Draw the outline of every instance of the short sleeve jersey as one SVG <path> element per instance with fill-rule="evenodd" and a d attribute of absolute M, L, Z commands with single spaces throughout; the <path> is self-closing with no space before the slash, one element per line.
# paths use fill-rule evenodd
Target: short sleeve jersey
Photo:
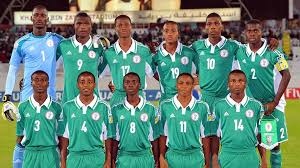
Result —
<path fill-rule="evenodd" d="M 155 140 L 160 136 L 159 125 L 159 119 L 157 111 L 155 107 L 140 96 L 140 101 L 138 105 L 134 107 L 125 100 L 121 103 L 112 107 L 113 120 L 114 122 L 115 138 L 119 143 L 119 150 L 124 151 L 132 152 L 145 150 L 151 148 L 151 144 L 150 142 Z"/>
<path fill-rule="evenodd" d="M 36 102 L 32 95 L 29 99 L 21 103 L 18 107 L 19 111 L 17 115 L 17 119 L 16 136 L 24 136 L 21 143 L 23 145 L 27 148 L 40 148 L 52 146 L 56 146 L 58 141 L 57 140 L 56 132 L 57 130 L 57 124 L 62 111 L 60 104 L 56 102 L 51 100 L 49 96 L 44 103 L 40 106 L 38 102 Z"/>
<path fill-rule="evenodd" d="M 239 46 L 238 42 L 231 40 L 229 40 L 222 36 L 221 41 L 214 46 L 210 43 L 208 39 L 195 41 L 192 45 L 192 48 L 197 52 L 199 61 L 197 67 L 199 71 L 199 84 L 203 94 L 207 94 L 215 97 L 219 97 L 224 98 L 228 93 L 227 87 L 227 83 L 228 75 L 232 69 L 233 63 L 235 59 L 235 55 Z"/>
<path fill-rule="evenodd" d="M 221 138 L 221 144 L 223 149 L 233 151 L 247 151 L 254 148 L 257 144 L 257 140 L 256 136 L 258 132 L 258 127 L 259 121 L 262 116 L 264 111 L 261 103 L 254 99 L 247 96 L 245 96 L 239 104 L 232 99 L 229 94 L 227 97 L 218 101 L 215 105 L 214 112 L 216 116 L 216 121 L 219 122 L 218 134 Z"/>
<path fill-rule="evenodd" d="M 201 143 L 201 139 L 204 135 L 204 129 L 202 124 L 209 109 L 209 108 L 206 102 L 196 100 L 193 96 L 187 107 L 184 109 L 176 97 L 176 94 L 172 99 L 168 99 L 161 103 L 159 112 L 161 116 L 161 134 L 167 137 L 167 147 L 178 150 L 187 150 L 197 148 L 201 148 L 202 144 Z"/>

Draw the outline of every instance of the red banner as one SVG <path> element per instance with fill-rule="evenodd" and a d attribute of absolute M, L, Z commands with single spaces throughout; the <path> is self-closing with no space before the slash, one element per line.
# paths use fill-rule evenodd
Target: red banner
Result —
<path fill-rule="evenodd" d="M 287 88 L 285 94 L 285 98 L 288 99 L 300 99 L 300 88 Z"/>

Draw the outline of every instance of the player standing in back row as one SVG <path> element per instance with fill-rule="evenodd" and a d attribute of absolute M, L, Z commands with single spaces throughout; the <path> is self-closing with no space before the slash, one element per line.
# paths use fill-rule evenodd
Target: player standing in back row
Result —
<path fill-rule="evenodd" d="M 276 119 L 276 123 L 277 127 L 276 130 L 279 144 L 275 148 L 268 146 L 264 146 L 268 148 L 273 148 L 271 151 L 270 163 L 272 168 L 279 168 L 282 166 L 281 163 L 282 157 L 281 159 L 280 143 L 288 140 L 286 121 L 284 112 L 286 103 L 283 95 L 287 87 L 291 77 L 288 67 L 288 64 L 285 58 L 285 56 L 281 51 L 277 50 L 272 51 L 269 49 L 266 41 L 262 39 L 262 23 L 258 20 L 250 20 L 246 25 L 246 35 L 248 44 L 238 50 L 237 57 L 240 67 L 246 74 L 248 79 L 248 86 L 250 91 L 254 98 L 258 100 L 265 105 L 265 114 L 264 119 L 269 119 L 273 120 Z"/>

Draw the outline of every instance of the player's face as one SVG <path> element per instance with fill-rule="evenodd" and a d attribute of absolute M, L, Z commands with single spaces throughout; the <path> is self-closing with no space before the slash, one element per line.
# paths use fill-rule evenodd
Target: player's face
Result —
<path fill-rule="evenodd" d="M 163 37 L 167 44 L 168 43 L 173 43 L 178 41 L 179 33 L 178 26 L 175 24 L 165 24 L 163 27 Z"/>
<path fill-rule="evenodd" d="M 221 37 L 221 33 L 223 29 L 223 27 L 221 19 L 218 17 L 211 17 L 207 18 L 207 19 L 205 27 L 206 31 L 207 32 L 209 37 Z"/>
<path fill-rule="evenodd" d="M 138 94 L 140 87 L 140 83 L 138 77 L 134 75 L 127 75 L 129 76 L 125 76 L 124 79 L 123 85 L 125 92 L 129 95 L 133 95 Z"/>
<path fill-rule="evenodd" d="M 84 74 L 80 76 L 78 80 L 77 84 L 80 94 L 81 95 L 85 96 L 89 96 L 93 94 L 94 89 L 96 85 L 94 79 L 91 75 Z"/>
<path fill-rule="evenodd" d="M 88 17 L 82 17 L 78 16 L 80 17 L 76 17 L 74 23 L 74 27 L 76 36 L 83 37 L 88 37 L 91 33 L 92 27 L 92 23 L 90 18 Z"/>
<path fill-rule="evenodd" d="M 190 76 L 184 75 L 182 76 L 181 76 L 177 79 L 176 88 L 177 86 L 178 96 L 182 96 L 186 97 L 187 96 L 191 96 L 192 94 L 193 86 L 194 88 L 193 81 Z"/>
<path fill-rule="evenodd" d="M 246 34 L 247 42 L 250 43 L 258 43 L 260 42 L 262 37 L 262 33 L 261 26 L 258 24 L 247 24 L 246 27 Z"/>
<path fill-rule="evenodd" d="M 33 27 L 37 28 L 38 29 L 42 29 L 46 27 L 47 26 L 48 18 L 47 11 L 48 10 L 44 9 L 35 8 L 32 13 L 31 19 L 33 23 Z"/>
<path fill-rule="evenodd" d="M 33 89 L 34 93 L 47 93 L 47 89 L 49 84 L 49 81 L 47 75 L 46 75 L 42 73 L 37 73 L 32 76 L 32 84 L 31 82 Z"/>
<path fill-rule="evenodd" d="M 131 25 L 130 21 L 126 18 L 120 18 L 116 20 L 115 27 L 116 32 L 119 38 L 127 38 L 131 37 L 132 26 Z"/>
<path fill-rule="evenodd" d="M 228 81 L 228 86 L 231 94 L 239 94 L 243 93 L 246 87 L 246 77 L 242 74 L 236 73 L 234 73 L 230 75 Z"/>

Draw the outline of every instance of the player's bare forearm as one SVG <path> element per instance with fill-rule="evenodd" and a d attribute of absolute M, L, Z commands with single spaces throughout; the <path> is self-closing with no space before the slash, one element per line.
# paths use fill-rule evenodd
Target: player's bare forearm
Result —
<path fill-rule="evenodd" d="M 290 73 L 288 69 L 281 71 L 280 72 L 282 76 L 282 78 L 280 82 L 278 90 L 274 99 L 275 103 L 277 103 L 278 104 L 280 99 L 284 93 L 287 88 L 288 85 L 290 81 L 291 77 Z"/>
<path fill-rule="evenodd" d="M 112 145 L 112 141 L 111 139 L 107 139 L 106 141 L 105 139 L 105 150 L 106 158 L 104 166 L 104 168 L 110 168 L 111 166 L 111 157 Z"/>
<path fill-rule="evenodd" d="M 68 139 L 63 137 L 59 137 L 59 146 L 61 158 L 61 168 L 66 168 L 66 163 L 67 153 L 67 149 L 69 142 L 69 140 Z"/>
<path fill-rule="evenodd" d="M 157 138 L 157 139 L 151 142 L 152 145 L 152 149 L 155 161 L 156 165 L 159 161 L 159 138 Z"/>
<path fill-rule="evenodd" d="M 16 142 L 17 144 L 21 143 L 22 140 L 24 136 L 17 136 Z"/>
<path fill-rule="evenodd" d="M 218 160 L 219 146 L 219 137 L 215 136 L 211 136 L 211 148 L 212 158 L 212 162 L 213 168 L 219 168 Z"/>
<path fill-rule="evenodd" d="M 266 149 L 259 145 L 257 146 L 261 159 L 261 168 L 267 168 L 267 160 L 266 153 Z M 261 143 L 261 134 L 258 134 L 257 137 L 259 144 Z"/>
<path fill-rule="evenodd" d="M 116 140 L 112 140 L 112 151 L 111 156 L 112 162 L 112 166 L 113 168 L 117 165 L 115 165 L 117 156 L 118 146 L 119 142 Z"/>
<path fill-rule="evenodd" d="M 167 137 L 165 136 L 160 136 L 159 141 L 159 152 L 160 156 L 161 156 L 165 157 L 166 149 L 167 151 L 166 143 Z"/>
<path fill-rule="evenodd" d="M 206 168 L 210 168 L 210 164 L 211 148 L 211 141 L 210 137 L 205 137 L 203 138 L 202 139 L 203 149 L 205 161 L 205 166 Z"/>

